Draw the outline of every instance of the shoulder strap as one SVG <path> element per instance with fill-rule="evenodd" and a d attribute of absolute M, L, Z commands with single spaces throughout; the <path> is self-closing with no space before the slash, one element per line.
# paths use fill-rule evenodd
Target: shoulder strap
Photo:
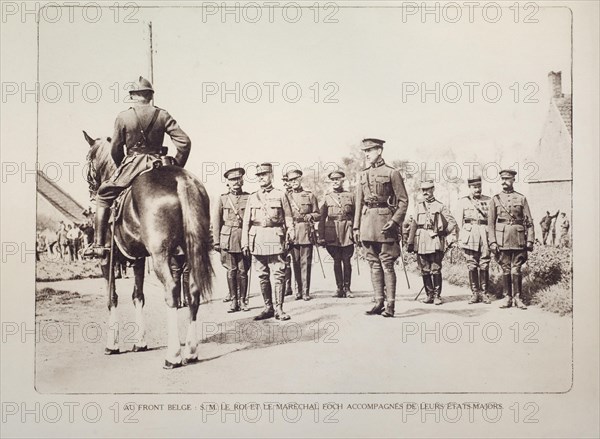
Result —
<path fill-rule="evenodd" d="M 239 213 L 239 211 L 234 204 L 231 198 L 231 194 L 228 193 L 227 195 L 227 199 L 236 216 L 241 220 L 242 218 Z"/>
<path fill-rule="evenodd" d="M 140 119 L 135 107 L 131 107 L 133 110 L 137 121 L 138 127 L 139 130 L 145 143 L 148 144 L 148 141 L 143 128 L 142 128 Z M 150 132 L 150 131 L 154 125 L 158 117 L 160 110 L 159 108 L 155 108 L 155 111 L 149 124 L 147 128 L 146 127 L 146 132 Z"/>
<path fill-rule="evenodd" d="M 494 197 L 503 209 L 513 220 L 517 221 L 517 219 L 506 207 L 502 202 L 499 196 L 499 194 L 496 194 Z"/>
<path fill-rule="evenodd" d="M 294 199 L 292 194 L 290 192 L 290 195 L 288 196 L 291 206 L 299 213 L 301 213 L 300 209 L 296 203 Z"/>
<path fill-rule="evenodd" d="M 337 206 L 341 208 L 342 207 L 340 202 L 331 195 L 331 193 L 328 193 L 327 195 Z"/>
<path fill-rule="evenodd" d="M 483 212 L 480 208 L 473 200 L 470 196 L 468 197 L 467 197 L 471 203 L 483 217 L 483 218 L 487 219 L 487 214 Z"/>

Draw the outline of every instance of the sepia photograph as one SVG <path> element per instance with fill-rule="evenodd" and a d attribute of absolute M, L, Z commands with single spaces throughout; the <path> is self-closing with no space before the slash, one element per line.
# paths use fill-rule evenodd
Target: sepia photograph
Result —
<path fill-rule="evenodd" d="M 120 437 L 597 437 L 598 419 L 598 31 L 598 2 L 327 2 L 2 2 L 2 437 L 44 436 Z"/>

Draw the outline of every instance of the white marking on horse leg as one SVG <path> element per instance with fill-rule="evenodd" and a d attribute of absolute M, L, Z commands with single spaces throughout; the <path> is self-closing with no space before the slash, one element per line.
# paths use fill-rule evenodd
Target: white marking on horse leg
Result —
<path fill-rule="evenodd" d="M 110 350 L 117 350 L 119 347 L 119 330 L 117 314 L 117 306 L 112 306 L 109 311 L 109 318 L 107 332 L 107 343 L 106 347 Z"/>
<path fill-rule="evenodd" d="M 196 321 L 193 321 L 190 319 L 187 331 L 187 333 L 184 354 L 184 358 L 187 360 L 193 359 L 197 359 L 198 355 L 197 350 L 198 342 L 196 328 Z"/>
<path fill-rule="evenodd" d="M 136 340 L 135 345 L 139 348 L 147 347 L 147 343 L 145 339 L 146 332 L 144 315 L 143 312 L 143 305 L 142 300 L 134 299 L 135 313 L 136 317 L 137 331 L 137 335 L 135 339 Z"/>
<path fill-rule="evenodd" d="M 167 306 L 167 316 L 168 338 L 167 353 L 166 360 L 173 364 L 181 363 L 181 351 L 179 333 L 177 313 L 177 308 Z"/>

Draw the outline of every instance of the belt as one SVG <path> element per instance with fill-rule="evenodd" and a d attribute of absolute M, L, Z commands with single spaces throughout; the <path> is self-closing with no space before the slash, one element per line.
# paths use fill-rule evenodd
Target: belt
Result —
<path fill-rule="evenodd" d="M 417 228 L 418 229 L 433 230 L 433 227 L 431 226 L 424 226 L 418 225 Z"/>
<path fill-rule="evenodd" d="M 352 221 L 353 219 L 352 217 L 348 217 L 341 215 L 327 215 L 328 219 L 339 221 Z"/>
<path fill-rule="evenodd" d="M 225 221 L 224 224 L 225 226 L 241 228 L 242 226 L 242 221 L 233 222 L 227 221 Z"/>
<path fill-rule="evenodd" d="M 265 222 L 252 220 L 251 223 L 252 226 L 265 227 L 283 227 L 283 223 L 279 223 L 267 221 Z"/>
<path fill-rule="evenodd" d="M 297 223 L 301 223 L 308 222 L 302 217 L 296 217 L 292 219 L 294 220 L 293 221 Z"/>
<path fill-rule="evenodd" d="M 367 208 L 380 208 L 389 207 L 388 203 L 386 202 L 366 202 L 365 204 Z"/>
<path fill-rule="evenodd" d="M 149 154 L 156 154 L 160 155 L 162 147 L 160 146 L 155 148 L 151 148 L 134 146 L 133 147 L 127 148 L 127 155 L 133 155 L 134 153 Z"/>
<path fill-rule="evenodd" d="M 510 225 L 516 224 L 519 225 L 523 225 L 523 220 L 519 220 L 507 219 L 498 218 L 497 221 L 499 223 L 506 223 Z"/>
<path fill-rule="evenodd" d="M 469 219 L 464 219 L 464 222 L 467 223 L 472 223 L 476 224 L 487 225 L 488 223 L 488 221 L 487 220 Z"/>

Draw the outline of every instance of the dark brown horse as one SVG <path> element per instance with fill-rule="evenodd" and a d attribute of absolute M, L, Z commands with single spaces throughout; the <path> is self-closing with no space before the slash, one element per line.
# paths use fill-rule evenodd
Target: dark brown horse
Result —
<path fill-rule="evenodd" d="M 122 201 L 122 213 L 114 228 L 115 246 L 128 258 L 134 261 L 135 286 L 132 296 L 136 312 L 137 334 L 134 351 L 146 351 L 145 326 L 142 310 L 144 305 L 143 281 L 144 277 L 144 258 L 151 257 L 155 273 L 164 286 L 167 309 L 168 343 L 164 367 L 171 368 L 197 360 L 197 344 L 196 321 L 200 300 L 208 299 L 211 293 L 213 271 L 210 259 L 209 198 L 203 185 L 189 172 L 179 167 L 168 165 L 141 174 L 133 181 L 131 190 Z M 90 147 L 87 157 L 88 177 L 91 192 L 95 193 L 102 182 L 110 178 L 117 169 L 110 153 L 111 147 L 110 139 L 92 139 L 84 130 L 84 136 Z M 172 274 L 170 267 L 171 257 L 181 252 L 185 253 L 190 270 L 190 289 L 186 294 L 190 316 L 184 351 L 182 356 L 177 319 L 177 310 L 180 294 L 178 282 Z M 106 354 L 118 353 L 118 324 L 116 312 L 118 298 L 114 283 L 109 281 L 109 275 L 115 267 L 109 267 L 109 257 L 102 261 L 102 271 L 107 284 L 109 316 Z"/>

